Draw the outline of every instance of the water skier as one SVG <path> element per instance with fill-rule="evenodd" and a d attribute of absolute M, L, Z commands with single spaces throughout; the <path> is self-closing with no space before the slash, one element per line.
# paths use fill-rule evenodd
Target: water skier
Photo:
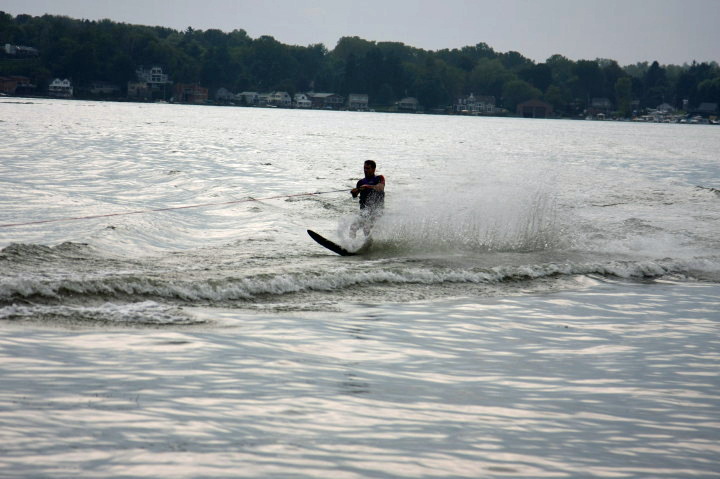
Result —
<path fill-rule="evenodd" d="M 362 228 L 366 238 L 370 234 L 375 222 L 382 214 L 384 210 L 385 182 L 384 176 L 375 174 L 376 164 L 373 160 L 366 160 L 364 163 L 364 177 L 358 181 L 356 187 L 351 190 L 352 197 L 355 198 L 359 195 L 360 217 L 350 226 L 350 236 L 354 238 L 358 229 Z"/>

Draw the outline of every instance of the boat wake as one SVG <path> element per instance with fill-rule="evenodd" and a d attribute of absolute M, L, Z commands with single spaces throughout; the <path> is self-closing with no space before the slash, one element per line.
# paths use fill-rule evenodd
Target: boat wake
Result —
<path fill-rule="evenodd" d="M 590 276 L 642 281 L 661 278 L 719 280 L 720 258 L 707 258 L 693 261 L 668 259 L 636 261 L 627 260 L 546 262 L 484 266 L 478 262 L 473 266 L 467 257 L 407 258 L 390 261 L 372 258 L 359 261 L 322 261 L 324 266 L 306 270 L 300 265 L 292 270 L 277 264 L 277 272 L 239 274 L 231 269 L 209 277 L 206 268 L 157 270 L 130 262 L 119 269 L 115 259 L 104 265 L 99 259 L 92 262 L 92 268 L 67 268 L 72 264 L 84 264 L 89 258 L 78 256 L 81 246 L 63 247 L 72 251 L 75 259 L 52 260 L 58 253 L 51 248 L 17 245 L 2 251 L 3 262 L 21 266 L 22 273 L 6 275 L 0 284 L 0 320 L 16 320 L 54 318 L 63 321 L 92 321 L 118 324 L 190 324 L 195 321 L 182 312 L 184 307 L 240 307 L 281 302 L 292 303 L 295 296 L 318 293 L 324 303 L 356 301 L 369 287 L 378 301 L 389 302 L 447 294 L 447 288 L 453 288 L 453 295 L 480 295 L 518 287 L 532 290 L 533 284 L 558 283 L 579 276 Z M 38 261 L 39 250 L 44 254 L 44 261 L 52 267 L 40 272 L 28 273 L 26 260 Z M 298 301 L 298 310 L 308 307 L 308 302 Z M 537 258 L 534 254 L 525 259 Z"/>

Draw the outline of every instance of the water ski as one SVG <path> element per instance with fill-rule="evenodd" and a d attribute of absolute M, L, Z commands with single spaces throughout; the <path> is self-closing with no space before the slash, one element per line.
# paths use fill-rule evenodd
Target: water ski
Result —
<path fill-rule="evenodd" d="M 358 250 L 354 252 L 349 251 L 337 244 L 327 239 L 315 232 L 311 230 L 307 230 L 308 234 L 319 244 L 332 251 L 342 256 L 350 256 L 357 255 L 365 251 L 369 245 L 371 241 L 369 239 L 364 246 Z"/>

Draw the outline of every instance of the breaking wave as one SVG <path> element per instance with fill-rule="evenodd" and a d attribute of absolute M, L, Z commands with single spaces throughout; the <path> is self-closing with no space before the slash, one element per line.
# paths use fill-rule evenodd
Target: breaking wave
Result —
<path fill-rule="evenodd" d="M 605 263 L 551 263 L 538 265 L 508 266 L 474 269 L 418 267 L 397 265 L 383 268 L 377 261 L 371 268 L 343 269 L 324 272 L 294 272 L 213 279 L 182 280 L 170 277 L 152 278 L 137 274 L 83 276 L 72 278 L 47 278 L 42 275 L 17 279 L 5 278 L 0 283 L 0 304 L 65 304 L 69 302 L 98 302 L 114 300 L 129 302 L 154 301 L 167 301 L 182 304 L 202 304 L 213 305 L 254 300 L 267 296 L 278 296 L 311 291 L 334 292 L 358 286 L 399 285 L 493 284 L 531 281 L 562 276 L 595 275 L 629 279 L 651 279 L 672 275 L 681 277 L 710 279 L 718 269 L 717 263 L 710 260 L 698 261 L 693 264 L 683 261 L 666 259 L 653 261 L 613 261 Z"/>

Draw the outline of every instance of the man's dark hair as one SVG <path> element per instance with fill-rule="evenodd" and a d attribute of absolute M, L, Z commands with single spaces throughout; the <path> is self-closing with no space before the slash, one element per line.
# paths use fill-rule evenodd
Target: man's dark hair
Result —
<path fill-rule="evenodd" d="M 374 160 L 367 160 L 363 163 L 370 166 L 374 169 L 376 169 L 376 164 Z"/>

